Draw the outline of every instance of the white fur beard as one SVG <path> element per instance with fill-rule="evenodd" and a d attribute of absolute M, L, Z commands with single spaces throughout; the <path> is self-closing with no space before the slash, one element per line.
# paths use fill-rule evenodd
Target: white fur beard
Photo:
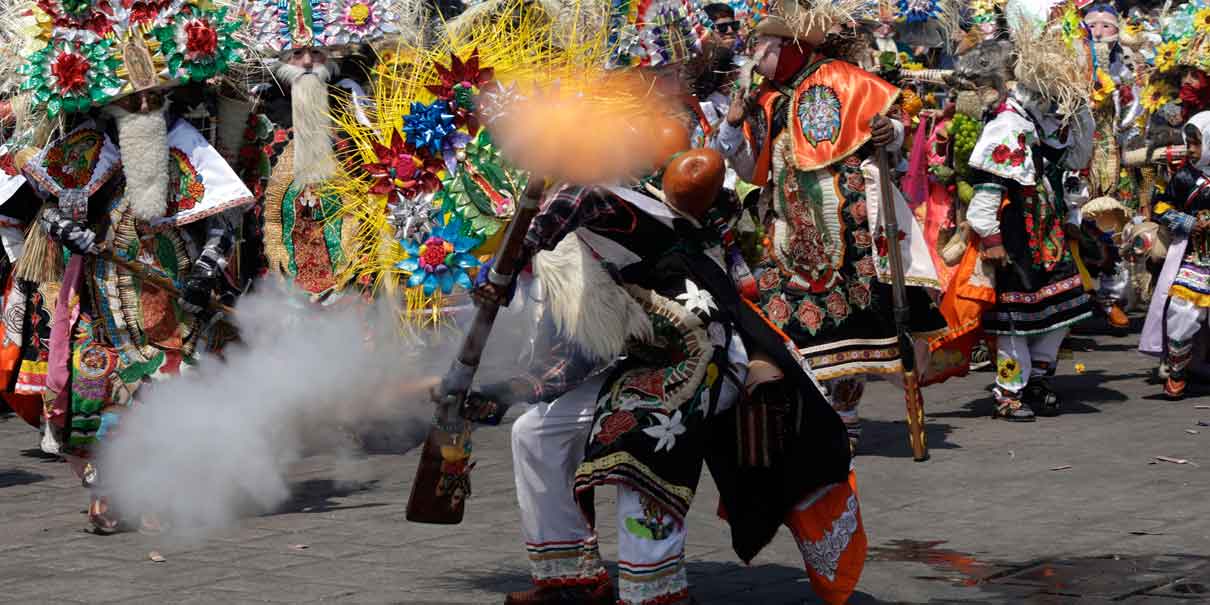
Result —
<path fill-rule="evenodd" d="M 118 145 L 125 177 L 125 196 L 136 219 L 146 222 L 164 216 L 167 206 L 169 179 L 168 169 L 169 151 L 166 117 L 164 111 L 145 113 L 131 113 L 112 105 L 105 109 L 116 121 L 118 133 Z"/>
<path fill-rule="evenodd" d="M 330 114 L 328 84 L 332 71 L 328 66 L 316 66 L 308 73 L 305 69 L 286 64 L 279 64 L 275 74 L 289 83 L 293 123 L 294 178 L 301 185 L 317 184 L 334 176 L 337 167 L 332 148 L 331 134 L 332 126 Z"/>

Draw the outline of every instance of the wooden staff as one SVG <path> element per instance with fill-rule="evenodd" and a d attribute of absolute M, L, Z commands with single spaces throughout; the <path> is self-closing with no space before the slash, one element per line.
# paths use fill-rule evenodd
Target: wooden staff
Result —
<path fill-rule="evenodd" d="M 434 395 L 434 402 L 437 408 L 429 434 L 425 441 L 406 510 L 406 518 L 414 523 L 456 524 L 461 522 L 465 508 L 465 497 L 469 492 L 469 429 L 460 412 L 469 392 L 489 335 L 501 305 L 494 301 L 479 301 L 474 318 L 468 329 L 458 354 Z M 525 237 L 545 189 L 544 179 L 534 175 L 530 180 L 521 198 L 517 212 L 507 228 L 503 243 L 497 252 L 488 275 L 489 282 L 505 291 L 511 286 L 520 268 L 520 256 Z"/>
<path fill-rule="evenodd" d="M 100 258 L 113 263 L 133 274 L 147 284 L 155 288 L 179 298 L 181 293 L 172 280 L 156 272 L 140 261 L 123 259 L 115 254 L 110 250 L 104 250 L 99 253 Z M 235 318 L 235 309 L 216 300 L 211 300 L 208 305 L 211 310 L 220 312 L 226 317 Z"/>
<path fill-rule="evenodd" d="M 908 324 L 910 311 L 907 299 L 902 253 L 898 238 L 899 230 L 894 200 L 894 191 L 891 187 L 888 154 L 886 148 L 878 147 L 876 157 L 879 174 L 879 190 L 881 201 L 881 213 L 885 236 L 887 240 L 888 259 L 892 278 L 893 308 L 899 351 L 902 363 L 910 446 L 915 460 L 919 462 L 928 459 L 928 454 L 924 426 L 923 401 L 915 366 L 915 351 Z"/>

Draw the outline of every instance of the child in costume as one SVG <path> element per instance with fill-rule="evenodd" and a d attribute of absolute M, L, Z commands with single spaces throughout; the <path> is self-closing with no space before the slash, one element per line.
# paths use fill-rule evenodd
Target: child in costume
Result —
<path fill-rule="evenodd" d="M 1166 339 L 1165 363 L 1169 369 L 1163 392 L 1171 399 L 1183 398 L 1187 382 L 1186 371 L 1193 355 L 1194 341 L 1207 321 L 1207 313 L 1210 308 L 1210 177 L 1207 173 L 1210 163 L 1210 112 L 1202 112 L 1193 116 L 1183 128 L 1189 159 L 1172 177 L 1166 189 L 1156 197 L 1153 209 L 1155 220 L 1168 229 L 1173 238 L 1157 292 L 1164 292 L 1164 284 L 1169 284 L 1167 304 L 1163 308 L 1163 328 Z"/>

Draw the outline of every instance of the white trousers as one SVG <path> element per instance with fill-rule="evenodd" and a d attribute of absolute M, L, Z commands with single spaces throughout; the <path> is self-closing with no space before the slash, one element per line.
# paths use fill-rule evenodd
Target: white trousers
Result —
<path fill-rule="evenodd" d="M 1165 313 L 1165 325 L 1168 341 L 1168 347 L 1166 359 L 1170 371 L 1177 379 L 1181 379 L 1193 356 L 1194 340 L 1201 328 L 1207 324 L 1208 310 L 1178 296 L 1170 296 Z"/>
<path fill-rule="evenodd" d="M 1112 269 L 1102 272 L 1099 278 L 1098 298 L 1105 304 L 1124 303 L 1127 299 L 1127 291 L 1129 284 L 1130 273 L 1126 262 L 1119 260 Z"/>
<path fill-rule="evenodd" d="M 997 362 L 996 393 L 998 398 L 1019 398 L 1020 394 L 1031 378 L 1044 376 L 1055 364 L 1061 345 L 1068 331 L 1067 327 L 1040 334 L 1027 336 L 997 335 Z"/>
<path fill-rule="evenodd" d="M 583 460 L 585 445 L 591 433 L 596 401 L 605 377 L 597 376 L 552 402 L 537 404 L 520 416 L 512 427 L 511 437 L 518 502 L 520 506 L 522 535 L 531 564 L 531 572 L 536 585 L 562 585 L 595 584 L 609 577 L 600 557 L 596 534 L 584 517 L 575 499 L 573 485 L 576 468 Z M 619 543 L 619 590 L 621 603 L 640 603 L 653 600 L 675 599 L 687 594 L 688 584 L 684 561 L 686 527 L 641 494 L 624 486 L 619 486 L 617 510 Z"/>

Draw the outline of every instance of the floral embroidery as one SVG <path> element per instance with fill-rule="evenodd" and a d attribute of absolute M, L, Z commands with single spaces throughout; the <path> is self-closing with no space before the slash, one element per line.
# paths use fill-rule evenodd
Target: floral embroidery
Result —
<path fill-rule="evenodd" d="M 1017 361 L 1010 357 L 1002 356 L 998 359 L 997 368 L 998 382 L 1003 385 L 1011 387 L 1019 386 L 1023 382 L 1021 369 Z"/>
<path fill-rule="evenodd" d="M 779 294 L 769 300 L 765 307 L 765 312 L 769 320 L 777 326 L 782 326 L 789 320 L 791 311 L 790 307 L 783 295 Z"/>
<path fill-rule="evenodd" d="M 826 299 L 828 314 L 838 322 L 842 320 L 850 314 L 850 307 L 844 295 L 838 291 L 833 291 Z"/>
<path fill-rule="evenodd" d="M 95 130 L 84 129 L 70 134 L 60 143 L 50 148 L 47 152 L 42 163 L 48 175 L 55 179 L 64 189 L 83 189 L 91 181 L 103 144 L 103 136 Z"/>
<path fill-rule="evenodd" d="M 671 416 L 664 414 L 655 414 L 651 415 L 659 424 L 642 429 L 644 433 L 658 441 L 653 451 L 670 450 L 676 445 L 676 436 L 686 433 L 686 429 L 682 422 L 682 414 L 678 409 Z"/>
<path fill-rule="evenodd" d="M 871 277 L 875 275 L 876 271 L 873 257 L 867 256 L 856 262 L 856 269 L 859 276 L 866 277 Z"/>
<path fill-rule="evenodd" d="M 825 141 L 834 143 L 839 135 L 841 127 L 841 103 L 834 90 L 826 85 L 815 85 L 810 87 L 803 93 L 798 106 L 798 115 L 806 141 L 813 146 Z"/>
<path fill-rule="evenodd" d="M 1011 148 L 1003 142 L 993 149 L 992 154 L 992 161 L 997 164 L 1018 167 L 1022 165 L 1027 157 L 1026 153 L 1027 145 L 1026 137 L 1025 133 L 1018 133 L 1016 148 Z"/>
<path fill-rule="evenodd" d="M 799 543 L 800 550 L 807 565 L 830 581 L 834 580 L 839 563 L 839 559 L 847 548 L 858 527 L 857 514 L 857 503 L 856 496 L 851 494 L 847 500 L 845 510 L 828 531 L 817 541 L 809 541 L 805 540 Z"/>
<path fill-rule="evenodd" d="M 853 233 L 854 244 L 860 248 L 867 249 L 871 247 L 872 243 L 872 239 L 868 230 L 860 230 Z"/>
<path fill-rule="evenodd" d="M 847 209 L 853 220 L 859 223 L 864 222 L 868 220 L 867 206 L 865 201 L 858 201 L 849 205 Z"/>
<path fill-rule="evenodd" d="M 781 282 L 779 274 L 776 270 L 771 269 L 763 272 L 758 280 L 759 288 L 763 291 L 773 290 L 779 287 Z"/>
<path fill-rule="evenodd" d="M 845 179 L 844 185 L 848 190 L 855 192 L 864 192 L 865 188 L 864 176 L 860 173 L 850 173 Z"/>
<path fill-rule="evenodd" d="M 814 335 L 822 325 L 825 315 L 823 310 L 809 299 L 804 299 L 800 305 L 796 313 L 796 318 L 801 325 L 807 329 L 810 334 Z"/>
<path fill-rule="evenodd" d="M 604 417 L 601 422 L 599 432 L 595 435 L 595 439 L 602 444 L 607 445 L 611 444 L 619 437 L 628 432 L 637 426 L 637 420 L 631 412 L 627 411 L 619 411 Z"/>
<path fill-rule="evenodd" d="M 643 517 L 628 517 L 625 522 L 626 529 L 633 535 L 642 539 L 658 541 L 669 538 L 677 527 L 676 519 L 671 515 L 658 503 L 645 494 L 640 494 Z"/>
<path fill-rule="evenodd" d="M 864 309 L 869 306 L 871 298 L 871 292 L 869 287 L 866 283 L 859 281 L 853 281 L 849 287 L 849 299 L 852 305 L 860 309 Z"/>

